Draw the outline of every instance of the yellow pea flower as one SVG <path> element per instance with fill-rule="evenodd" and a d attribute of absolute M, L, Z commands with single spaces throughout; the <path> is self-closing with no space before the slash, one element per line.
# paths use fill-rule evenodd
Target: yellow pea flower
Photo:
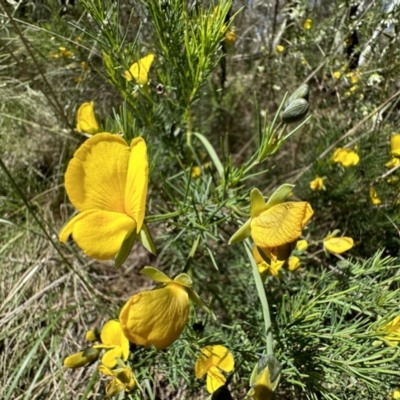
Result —
<path fill-rule="evenodd" d="M 129 68 L 129 71 L 125 71 L 124 76 L 128 81 L 132 81 L 133 78 L 139 86 L 145 85 L 149 82 L 148 74 L 151 66 L 154 60 L 154 54 L 150 53 L 136 62 Z"/>
<path fill-rule="evenodd" d="M 193 178 L 197 178 L 201 176 L 202 171 L 200 167 L 198 166 L 193 166 L 191 170 L 191 177 Z"/>
<path fill-rule="evenodd" d="M 262 249 L 263 253 L 269 252 L 280 261 L 288 258 L 295 242 L 300 236 L 304 227 L 312 217 L 313 213 L 311 206 L 308 202 L 284 202 L 284 200 L 291 192 L 294 186 L 286 184 L 278 188 L 271 196 L 266 203 L 263 196 L 259 189 L 253 189 L 250 195 L 251 207 L 250 206 L 251 217 L 230 239 L 229 244 L 233 244 L 245 239 L 251 235 L 256 246 Z"/>
<path fill-rule="evenodd" d="M 235 30 L 229 27 L 225 34 L 224 39 L 224 41 L 227 45 L 231 45 L 235 43 L 237 39 L 237 36 Z"/>
<path fill-rule="evenodd" d="M 384 334 L 383 338 L 388 345 L 393 347 L 397 345 L 400 341 L 400 314 L 381 328 Z"/>
<path fill-rule="evenodd" d="M 395 156 L 400 157 L 400 134 L 396 134 L 392 135 L 390 140 L 391 146 L 391 155 Z"/>
<path fill-rule="evenodd" d="M 230 372 L 234 369 L 234 360 L 233 356 L 225 346 L 219 345 L 215 345 L 211 346 L 207 346 L 201 350 L 201 353 L 197 359 L 195 365 L 195 374 L 197 379 L 201 379 L 207 373 L 207 392 L 212 393 L 225 384 L 226 379 L 221 371 Z"/>
<path fill-rule="evenodd" d="M 286 48 L 282 45 L 277 45 L 276 50 L 278 53 L 282 53 L 285 49 Z"/>
<path fill-rule="evenodd" d="M 323 180 L 324 182 L 325 177 L 322 177 L 316 176 L 315 179 L 310 182 L 310 186 L 311 190 L 316 191 L 326 190 L 325 186 Z"/>
<path fill-rule="evenodd" d="M 396 399 L 400 399 L 400 388 L 398 388 L 398 389 L 392 392 L 391 392 L 390 396 L 392 397 L 390 398 Z"/>
<path fill-rule="evenodd" d="M 100 350 L 93 348 L 89 348 L 69 356 L 64 359 L 63 364 L 65 367 L 70 368 L 78 368 L 89 365 L 96 361 L 98 359 L 100 352 Z"/>
<path fill-rule="evenodd" d="M 90 135 L 94 135 L 100 131 L 100 127 L 96 119 L 94 112 L 94 101 L 82 103 L 77 112 L 77 125 L 76 127 L 77 131 L 90 134 Z"/>
<path fill-rule="evenodd" d="M 303 24 L 303 28 L 306 30 L 310 30 L 311 29 L 313 24 L 313 20 L 311 19 L 306 19 Z"/>
<path fill-rule="evenodd" d="M 282 367 L 278 360 L 273 356 L 269 355 L 263 357 L 257 362 L 250 378 L 250 384 L 252 387 L 248 394 L 254 400 L 271 400 L 274 396 L 274 392 L 279 384 L 281 372 Z"/>
<path fill-rule="evenodd" d="M 107 260 L 113 258 L 119 251 L 125 239 L 134 233 L 138 233 L 146 227 L 143 225 L 148 181 L 148 167 L 146 143 L 141 137 L 133 139 L 130 146 L 120 136 L 107 133 L 99 133 L 83 143 L 75 153 L 67 168 L 65 175 L 65 188 L 70 200 L 79 213 L 64 226 L 59 234 L 60 242 L 66 242 L 71 234 L 79 247 L 89 256 L 99 260 Z"/>
<path fill-rule="evenodd" d="M 253 245 L 253 255 L 257 264 L 258 270 L 263 280 L 265 280 L 266 276 L 269 274 L 276 277 L 279 276 L 279 271 L 283 266 L 286 260 L 279 260 L 275 257 L 272 256 L 270 252 L 267 251 L 270 249 L 263 249 L 263 251 L 266 255 L 270 257 L 270 263 L 267 263 L 262 257 L 256 245 Z"/>
<path fill-rule="evenodd" d="M 71 51 L 64 47 L 59 47 L 59 52 L 60 56 L 67 58 L 68 58 L 72 57 L 73 53 Z"/>
<path fill-rule="evenodd" d="M 99 349 L 110 349 L 106 351 L 102 358 L 102 364 L 109 368 L 114 368 L 117 364 L 117 357 L 127 361 L 129 354 L 129 342 L 122 331 L 121 326 L 119 322 L 115 320 L 110 320 L 104 325 L 102 330 L 100 334 L 101 344 L 95 345 L 92 347 Z"/>
<path fill-rule="evenodd" d="M 339 71 L 334 71 L 336 72 L 332 72 L 334 73 L 332 74 L 334 78 L 338 80 L 338 78 L 339 80 L 341 76 L 341 72 Z"/>
<path fill-rule="evenodd" d="M 358 154 L 354 151 L 347 148 L 339 148 L 335 150 L 332 160 L 333 162 L 342 164 L 343 167 L 348 167 L 357 165 L 359 162 L 359 158 Z"/>
<path fill-rule="evenodd" d="M 300 251 L 298 252 L 303 252 L 307 250 L 308 246 L 308 244 L 307 240 L 303 239 L 302 240 L 298 240 L 296 244 L 296 250 Z"/>
<path fill-rule="evenodd" d="M 369 189 L 369 193 L 370 199 L 373 205 L 379 205 L 381 204 L 381 200 L 378 195 L 378 194 L 375 189 L 376 188 L 370 187 Z"/>
<path fill-rule="evenodd" d="M 87 330 L 85 337 L 87 341 L 94 342 L 98 340 L 100 340 L 100 338 L 97 331 L 95 330 L 89 330 L 88 332 Z"/>
<path fill-rule="evenodd" d="M 293 272 L 297 270 L 300 267 L 301 263 L 299 257 L 295 256 L 290 256 L 288 262 L 288 267 L 289 271 Z"/>
<path fill-rule="evenodd" d="M 325 238 L 323 242 L 325 250 L 333 254 L 341 254 L 347 251 L 353 247 L 354 246 L 354 242 L 352 238 L 350 237 L 335 237 L 327 236 L 329 237 Z"/>
<path fill-rule="evenodd" d="M 138 345 L 148 346 L 152 345 L 159 350 L 164 349 L 169 346 L 179 338 L 187 322 L 190 304 L 189 297 L 191 290 L 191 281 L 188 275 L 181 274 L 173 280 L 161 272 L 152 267 L 145 267 L 152 270 L 158 277 L 152 278 L 161 282 L 161 286 L 151 290 L 141 292 L 131 297 L 121 310 L 119 318 L 123 332 L 129 341 Z M 158 279 L 159 275 L 163 278 Z"/>
<path fill-rule="evenodd" d="M 104 375 L 109 376 L 113 378 L 106 388 L 106 395 L 111 397 L 118 395 L 121 391 L 129 392 L 133 390 L 136 385 L 135 378 L 132 371 L 129 367 L 125 367 L 119 368 L 112 370 L 102 364 L 99 368 L 99 372 Z"/>
<path fill-rule="evenodd" d="M 399 165 L 400 163 L 400 159 L 396 157 L 393 157 L 392 159 L 385 164 L 385 168 L 386 167 L 390 169 L 395 167 Z"/>

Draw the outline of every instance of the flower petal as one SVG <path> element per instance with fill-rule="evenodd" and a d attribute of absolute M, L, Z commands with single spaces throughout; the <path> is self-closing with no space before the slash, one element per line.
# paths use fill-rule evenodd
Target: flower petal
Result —
<path fill-rule="evenodd" d="M 121 337 L 122 331 L 121 326 L 119 322 L 115 320 L 110 320 L 104 324 L 103 328 L 102 328 L 100 336 L 102 344 L 106 345 L 107 346 L 120 346 L 121 344 Z"/>
<path fill-rule="evenodd" d="M 119 345 L 105 352 L 102 358 L 102 364 L 109 368 L 113 368 L 117 365 L 117 361 L 116 358 L 122 358 L 122 349 Z"/>
<path fill-rule="evenodd" d="M 226 382 L 226 379 L 223 374 L 219 371 L 217 367 L 213 366 L 208 370 L 207 377 L 207 390 L 210 394 L 214 392 Z"/>
<path fill-rule="evenodd" d="M 390 137 L 391 144 L 391 154 L 394 156 L 400 156 L 400 134 L 395 134 Z"/>
<path fill-rule="evenodd" d="M 301 234 L 304 227 L 313 215 L 313 211 L 309 203 L 305 202 L 285 202 L 277 205 L 263 212 L 258 217 L 251 219 L 251 234 L 254 241 L 257 246 L 262 248 L 267 247 L 271 248 L 280 246 L 295 241 Z"/>
<path fill-rule="evenodd" d="M 143 85 L 147 84 L 148 80 L 148 73 L 152 64 L 154 60 L 154 54 L 150 53 L 142 58 L 137 62 L 133 63 L 129 69 L 129 71 L 125 71 L 124 75 L 127 80 L 130 81 L 134 78 L 138 85 Z"/>
<path fill-rule="evenodd" d="M 90 257 L 100 260 L 107 260 L 113 258 L 118 252 L 126 236 L 133 232 L 136 226 L 135 221 L 125 214 L 115 212 L 95 211 L 86 211 L 77 215 L 64 226 L 59 235 L 60 242 L 66 242 L 71 234 L 78 246 Z"/>
<path fill-rule="evenodd" d="M 147 193 L 148 179 L 148 170 L 147 149 L 145 141 L 141 138 L 134 138 L 131 143 L 131 148 L 128 167 L 126 188 L 125 191 L 125 213 L 132 217 L 136 222 L 136 232 L 138 233 L 142 228 L 145 212 L 145 205 Z"/>
<path fill-rule="evenodd" d="M 94 102 L 87 102 L 82 104 L 79 108 L 77 112 L 77 128 L 76 126 L 77 131 L 87 133 L 93 135 L 99 132 L 100 128 L 98 123 L 95 117 L 94 110 Z"/>
<path fill-rule="evenodd" d="M 227 372 L 233 371 L 234 365 L 234 360 L 233 356 L 225 346 L 219 345 L 214 345 L 212 346 L 207 346 L 202 349 L 200 354 L 196 361 L 195 368 L 195 374 L 198 379 L 201 379 L 208 370 L 213 366 L 218 367 Z"/>
<path fill-rule="evenodd" d="M 331 253 L 336 254 L 341 254 L 346 251 L 350 249 L 354 246 L 354 242 L 352 238 L 350 237 L 331 237 L 323 241 L 325 249 Z"/>
<path fill-rule="evenodd" d="M 138 345 L 148 346 L 153 345 L 159 350 L 166 348 L 178 339 L 184 328 L 188 319 L 189 305 L 189 297 L 186 289 L 182 285 L 172 282 L 162 288 L 149 291 L 145 291 L 133 296 L 125 305 L 121 311 L 120 316 L 121 327 L 125 335 L 129 341 Z"/>
<path fill-rule="evenodd" d="M 128 145 L 120 136 L 107 133 L 100 133 L 90 138 L 80 146 L 69 163 L 65 176 L 65 187 L 71 202 L 80 212 L 93 209 L 125 213 L 125 190 L 130 152 Z"/>

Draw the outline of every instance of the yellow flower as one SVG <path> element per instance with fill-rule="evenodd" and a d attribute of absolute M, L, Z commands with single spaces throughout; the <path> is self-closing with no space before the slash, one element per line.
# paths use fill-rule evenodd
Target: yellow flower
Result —
<path fill-rule="evenodd" d="M 351 84 L 353 84 L 353 85 L 359 82 L 359 78 L 361 73 L 358 71 L 352 71 L 348 73 L 347 72 L 346 76 L 351 79 L 350 80 Z"/>
<path fill-rule="evenodd" d="M 314 180 L 310 182 L 310 186 L 311 190 L 316 191 L 326 190 L 325 186 L 323 180 L 324 182 L 325 177 L 322 177 L 316 176 Z"/>
<path fill-rule="evenodd" d="M 100 340 L 99 336 L 96 330 L 89 330 L 88 332 L 87 330 L 85 337 L 87 341 L 89 341 L 93 342 L 99 340 Z"/>
<path fill-rule="evenodd" d="M 400 315 L 399 315 L 382 327 L 381 329 L 384 333 L 384 339 L 387 344 L 392 347 L 397 345 L 400 341 Z"/>
<path fill-rule="evenodd" d="M 87 102 L 82 104 L 79 108 L 77 114 L 77 128 L 76 126 L 77 131 L 87 133 L 93 135 L 99 132 L 100 128 L 95 116 L 94 111 L 94 102 Z"/>
<path fill-rule="evenodd" d="M 245 239 L 251 235 L 256 246 L 263 251 L 266 256 L 271 259 L 286 260 L 289 256 L 293 248 L 295 242 L 301 234 L 303 229 L 313 215 L 313 211 L 310 204 L 306 202 L 284 202 L 284 199 L 292 192 L 293 185 L 285 184 L 280 187 L 274 192 L 266 203 L 261 192 L 257 189 L 253 189 L 250 195 L 251 205 L 250 209 L 251 213 L 251 217 L 231 238 L 229 243 L 233 244 Z"/>
<path fill-rule="evenodd" d="M 336 71 L 334 72 L 333 73 L 333 77 L 338 80 L 338 78 L 339 80 L 341 76 L 341 72 L 340 71 Z"/>
<path fill-rule="evenodd" d="M 110 349 L 106 351 L 102 358 L 102 364 L 109 368 L 114 368 L 117 364 L 117 357 L 127 361 L 129 354 L 129 342 L 122 331 L 121 326 L 119 322 L 114 320 L 110 320 L 104 325 L 102 330 L 100 334 L 101 344 L 95 345 L 94 344 L 93 348 L 102 349 Z"/>
<path fill-rule="evenodd" d="M 288 262 L 288 267 L 289 271 L 293 272 L 297 270 L 300 266 L 301 265 L 299 257 L 295 256 L 290 256 Z"/>
<path fill-rule="evenodd" d="M 83 61 L 80 63 L 82 69 L 87 70 L 89 69 L 89 64 L 87 62 Z"/>
<path fill-rule="evenodd" d="M 142 138 L 133 139 L 130 146 L 120 136 L 107 133 L 100 133 L 85 141 L 74 154 L 74 158 L 70 161 L 65 174 L 65 187 L 70 200 L 79 213 L 66 224 L 58 235 L 61 242 L 66 242 L 71 234 L 76 243 L 89 256 L 99 260 L 107 260 L 113 258 L 119 251 L 125 239 L 133 233 L 139 233 L 143 226 L 148 180 L 148 168 L 146 144 Z"/>
<path fill-rule="evenodd" d="M 198 166 L 193 166 L 191 172 L 191 176 L 192 178 L 196 178 L 200 177 L 202 172 L 200 167 Z"/>
<path fill-rule="evenodd" d="M 395 134 L 391 136 L 391 141 L 390 139 L 391 145 L 391 155 L 400 157 L 400 134 Z"/>
<path fill-rule="evenodd" d="M 138 85 L 146 85 L 148 82 L 148 74 L 151 66 L 154 60 L 154 54 L 150 53 L 142 58 L 137 62 L 136 62 L 130 67 L 129 71 L 125 71 L 124 76 L 129 82 L 134 78 Z"/>
<path fill-rule="evenodd" d="M 310 30 L 311 29 L 313 24 L 313 20 L 311 19 L 306 19 L 303 24 L 303 28 L 306 30 Z"/>
<path fill-rule="evenodd" d="M 123 391 L 128 392 L 132 391 L 136 387 L 135 378 L 132 371 L 129 367 L 124 367 L 113 370 L 103 365 L 99 366 L 99 372 L 107 376 L 111 376 L 113 378 L 106 388 L 106 395 L 111 397 L 116 395 Z"/>
<path fill-rule="evenodd" d="M 376 188 L 370 187 L 369 189 L 369 193 L 370 199 L 373 205 L 379 205 L 381 204 L 381 200 L 378 195 L 375 189 Z"/>
<path fill-rule="evenodd" d="M 384 167 L 390 168 L 390 169 L 395 167 L 399 165 L 400 163 L 400 159 L 395 157 L 394 157 L 384 165 L 386 166 Z"/>
<path fill-rule="evenodd" d="M 189 310 L 189 288 L 178 278 L 185 274 L 181 274 L 173 280 L 165 276 L 162 287 L 157 287 L 152 290 L 139 293 L 131 297 L 121 310 L 119 317 L 123 331 L 129 341 L 138 345 L 148 346 L 152 345 L 159 350 L 164 349 L 169 346 L 179 338 L 187 322 Z"/>
<path fill-rule="evenodd" d="M 67 58 L 69 58 L 73 56 L 72 52 L 64 47 L 59 47 L 59 50 L 60 56 Z"/>
<path fill-rule="evenodd" d="M 201 354 L 196 361 L 195 368 L 195 374 L 197 379 L 201 379 L 207 373 L 207 390 L 210 394 L 214 392 L 226 382 L 226 379 L 220 370 L 227 372 L 231 372 L 234 368 L 234 358 L 227 348 L 221 345 L 215 345 L 211 346 L 207 346 L 201 350 Z"/>
<path fill-rule="evenodd" d="M 270 400 L 274 397 L 274 393 L 279 383 L 281 371 L 282 368 L 279 362 L 275 357 L 269 355 L 261 358 L 257 363 L 254 369 L 250 378 L 250 382 L 251 388 L 248 394 L 254 400 Z"/>
<path fill-rule="evenodd" d="M 298 252 L 303 252 L 307 250 L 308 246 L 308 244 L 307 240 L 303 239 L 302 240 L 298 240 L 296 244 L 296 250 L 300 251 Z"/>
<path fill-rule="evenodd" d="M 89 348 L 69 356 L 65 358 L 63 363 L 65 367 L 70 368 L 78 368 L 89 365 L 98 359 L 100 352 L 100 350 L 93 348 Z"/>
<path fill-rule="evenodd" d="M 333 254 L 341 254 L 347 251 L 353 247 L 354 246 L 354 242 L 352 238 L 350 237 L 335 237 L 329 236 L 325 238 L 323 242 L 325 250 Z"/>
<path fill-rule="evenodd" d="M 285 49 L 286 48 L 282 45 L 277 45 L 276 50 L 278 53 L 282 53 Z"/>
<path fill-rule="evenodd" d="M 262 257 L 256 245 L 253 245 L 253 255 L 257 264 L 258 270 L 263 280 L 265 280 L 266 276 L 269 274 L 276 277 L 279 276 L 279 271 L 283 266 L 286 260 L 279 260 L 275 257 L 272 256 L 268 249 L 264 249 L 263 252 L 266 253 L 269 253 L 265 255 L 270 257 L 270 263 L 267 263 Z"/>
<path fill-rule="evenodd" d="M 394 399 L 400 399 L 400 388 L 396 390 L 391 393 L 390 396 Z"/>
<path fill-rule="evenodd" d="M 231 45 L 235 43 L 237 39 L 237 36 L 235 30 L 229 27 L 225 34 L 224 40 L 226 44 Z"/>
<path fill-rule="evenodd" d="M 342 164 L 343 167 L 348 167 L 357 165 L 359 162 L 359 158 L 358 154 L 354 151 L 347 148 L 339 148 L 335 150 L 332 160 L 333 162 Z"/>

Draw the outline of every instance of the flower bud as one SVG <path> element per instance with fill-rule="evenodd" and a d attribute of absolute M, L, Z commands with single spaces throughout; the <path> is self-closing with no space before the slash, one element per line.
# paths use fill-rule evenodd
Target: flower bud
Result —
<path fill-rule="evenodd" d="M 308 101 L 309 99 L 309 87 L 307 84 L 303 84 L 290 96 L 286 104 L 287 107 L 292 101 L 293 101 L 297 99 L 304 99 Z"/>
<path fill-rule="evenodd" d="M 290 102 L 287 107 L 282 114 L 282 122 L 286 124 L 302 121 L 308 112 L 309 104 L 306 100 L 302 98 L 298 98 Z"/>
<path fill-rule="evenodd" d="M 63 363 L 65 367 L 70 368 L 78 368 L 83 367 L 92 363 L 98 359 L 101 350 L 99 349 L 90 347 L 80 352 L 74 354 L 65 358 Z"/>

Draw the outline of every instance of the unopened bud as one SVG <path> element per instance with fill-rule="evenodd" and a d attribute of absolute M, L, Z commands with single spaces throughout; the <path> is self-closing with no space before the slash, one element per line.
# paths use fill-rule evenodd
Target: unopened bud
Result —
<path fill-rule="evenodd" d="M 64 366 L 68 368 L 78 368 L 83 367 L 92 363 L 98 359 L 100 353 L 100 349 L 98 349 L 90 347 L 80 352 L 74 354 L 65 358 L 64 361 Z"/>
<path fill-rule="evenodd" d="M 309 99 L 309 94 L 310 90 L 308 85 L 307 84 L 303 84 L 290 96 L 286 104 L 288 105 L 293 101 L 297 99 L 304 99 L 308 101 Z"/>
<path fill-rule="evenodd" d="M 297 122 L 301 121 L 306 115 L 308 113 L 309 105 L 308 101 L 302 98 L 299 98 L 292 101 L 282 113 L 282 122 L 286 124 Z"/>

